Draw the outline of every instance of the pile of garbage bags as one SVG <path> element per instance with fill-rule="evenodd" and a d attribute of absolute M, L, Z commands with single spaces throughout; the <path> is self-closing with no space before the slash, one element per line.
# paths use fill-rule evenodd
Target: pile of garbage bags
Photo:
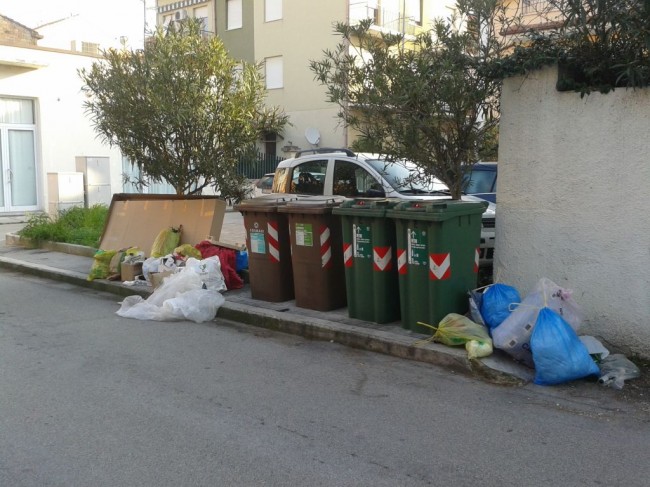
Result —
<path fill-rule="evenodd" d="M 177 228 L 169 227 L 161 230 L 154 241 L 147 258 L 145 252 L 135 247 L 117 250 L 97 250 L 88 280 L 100 279 L 121 280 L 127 285 L 144 285 L 153 287 L 154 291 L 146 300 L 139 296 L 129 296 L 122 302 L 117 314 L 128 318 L 163 321 L 186 320 L 201 322 L 214 319 L 219 308 L 226 301 L 220 293 L 228 290 L 242 288 L 244 283 L 238 272 L 248 267 L 247 253 L 218 245 L 206 240 L 195 245 L 180 244 L 182 225 Z"/>
<path fill-rule="evenodd" d="M 469 358 L 480 358 L 492 353 L 493 348 L 503 350 L 518 362 L 535 369 L 534 383 L 541 385 L 554 385 L 596 375 L 600 384 L 618 389 L 622 388 L 625 380 L 639 377 L 640 372 L 637 366 L 622 354 L 612 354 L 593 336 L 579 336 L 578 331 L 585 315 L 573 298 L 571 291 L 562 288 L 547 278 L 542 278 L 531 292 L 522 299 L 518 291 L 514 287 L 499 283 L 469 292 L 469 317 L 453 314 L 448 315 L 435 327 L 422 323 L 435 331 L 430 340 L 449 345 L 465 345 Z"/>
<path fill-rule="evenodd" d="M 170 321 L 187 320 L 199 323 L 215 319 L 218 310 L 226 300 L 215 287 L 208 288 L 199 272 L 193 267 L 186 267 L 182 271 L 167 276 L 159 287 L 145 300 L 140 295 L 129 296 L 122 301 L 120 309 L 116 312 L 119 316 L 142 320 Z"/>

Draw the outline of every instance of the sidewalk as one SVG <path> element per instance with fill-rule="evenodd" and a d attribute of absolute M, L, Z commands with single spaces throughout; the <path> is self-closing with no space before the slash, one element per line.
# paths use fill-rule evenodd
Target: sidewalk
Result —
<path fill-rule="evenodd" d="M 498 351 L 494 355 L 478 361 L 469 361 L 464 347 L 454 348 L 432 343 L 414 346 L 415 342 L 427 337 L 402 328 L 399 323 L 382 325 L 349 318 L 346 308 L 328 312 L 321 312 L 296 307 L 294 301 L 271 303 L 252 299 L 249 286 L 245 285 L 243 289 L 224 292 L 226 302 L 219 310 L 217 317 L 224 319 L 282 332 L 299 335 L 311 339 L 332 341 L 344 345 L 394 356 L 443 366 L 450 370 L 471 375 L 494 383 L 518 385 L 532 380 L 532 371 L 516 363 Z M 0 267 L 46 278 L 59 280 L 125 297 L 136 294 L 146 297 L 152 292 L 150 287 L 128 287 L 121 283 L 103 280 L 87 281 L 87 276 L 92 264 L 92 250 L 85 247 L 63 244 L 51 244 L 48 248 L 28 249 L 16 245 L 18 238 L 8 233 L 5 242 L 0 242 Z"/>

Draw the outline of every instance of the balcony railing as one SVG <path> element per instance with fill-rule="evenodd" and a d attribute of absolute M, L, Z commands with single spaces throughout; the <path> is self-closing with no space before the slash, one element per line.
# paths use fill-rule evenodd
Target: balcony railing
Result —
<path fill-rule="evenodd" d="M 522 11 L 523 14 L 541 13 L 549 9 L 549 4 L 548 0 L 523 0 Z"/>
<path fill-rule="evenodd" d="M 372 19 L 374 25 L 384 29 L 412 35 L 416 33 L 416 24 L 415 19 L 404 15 L 403 12 L 381 8 L 378 2 L 370 0 L 359 0 L 350 2 L 349 13 L 350 24 L 354 24 L 362 20 L 368 19 Z"/>

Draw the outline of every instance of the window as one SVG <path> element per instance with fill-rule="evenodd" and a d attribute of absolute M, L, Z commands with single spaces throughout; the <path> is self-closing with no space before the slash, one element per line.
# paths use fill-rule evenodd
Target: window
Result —
<path fill-rule="evenodd" d="M 34 101 L 29 99 L 5 98 L 0 98 L 0 124 L 35 124 L 34 107 Z"/>
<path fill-rule="evenodd" d="M 227 0 L 226 7 L 227 5 L 227 10 L 226 14 L 227 20 L 227 30 L 242 28 L 243 24 L 243 19 L 242 0 Z"/>
<path fill-rule="evenodd" d="M 354 163 L 347 161 L 339 161 L 335 161 L 333 188 L 333 194 L 348 197 L 384 197 L 385 193 L 380 183 L 370 174 L 363 168 Z"/>
<path fill-rule="evenodd" d="M 293 168 L 291 188 L 291 193 L 315 195 L 323 195 L 328 160 L 319 160 L 306 162 Z"/>
<path fill-rule="evenodd" d="M 405 0 L 405 16 L 409 19 L 414 22 L 418 25 L 422 25 L 422 0 Z"/>
<path fill-rule="evenodd" d="M 266 89 L 276 89 L 283 88 L 283 56 L 265 58 L 265 67 Z"/>
<path fill-rule="evenodd" d="M 276 156 L 277 148 L 277 134 L 273 132 L 266 132 L 264 135 L 265 153 L 267 158 L 270 156 Z"/>
<path fill-rule="evenodd" d="M 265 0 L 265 21 L 268 22 L 282 19 L 283 14 L 282 9 L 282 0 Z"/>
<path fill-rule="evenodd" d="M 137 183 L 141 178 L 141 174 L 137 165 L 132 164 L 128 158 L 123 156 L 122 161 L 122 191 L 126 193 L 155 194 L 176 194 L 175 188 L 165 180 L 156 183 L 148 182 L 147 186 L 140 185 Z"/>
<path fill-rule="evenodd" d="M 201 32 L 204 37 L 209 31 L 208 18 L 208 8 L 209 7 L 205 6 L 194 8 L 193 14 L 196 19 L 200 22 L 201 26 Z"/>

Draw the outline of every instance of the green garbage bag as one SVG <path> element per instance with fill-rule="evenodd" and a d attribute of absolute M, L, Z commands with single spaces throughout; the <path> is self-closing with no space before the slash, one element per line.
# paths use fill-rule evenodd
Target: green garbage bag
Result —
<path fill-rule="evenodd" d="M 150 257 L 154 257 L 158 258 L 173 253 L 175 248 L 179 246 L 181 235 L 182 225 L 177 228 L 171 227 L 166 228 L 161 231 L 156 238 L 152 246 Z"/>
<path fill-rule="evenodd" d="M 114 250 L 105 251 L 100 249 L 94 254 L 92 267 L 87 278 L 88 281 L 92 281 L 95 279 L 106 279 L 110 274 L 110 267 L 111 261 L 118 251 Z"/>

